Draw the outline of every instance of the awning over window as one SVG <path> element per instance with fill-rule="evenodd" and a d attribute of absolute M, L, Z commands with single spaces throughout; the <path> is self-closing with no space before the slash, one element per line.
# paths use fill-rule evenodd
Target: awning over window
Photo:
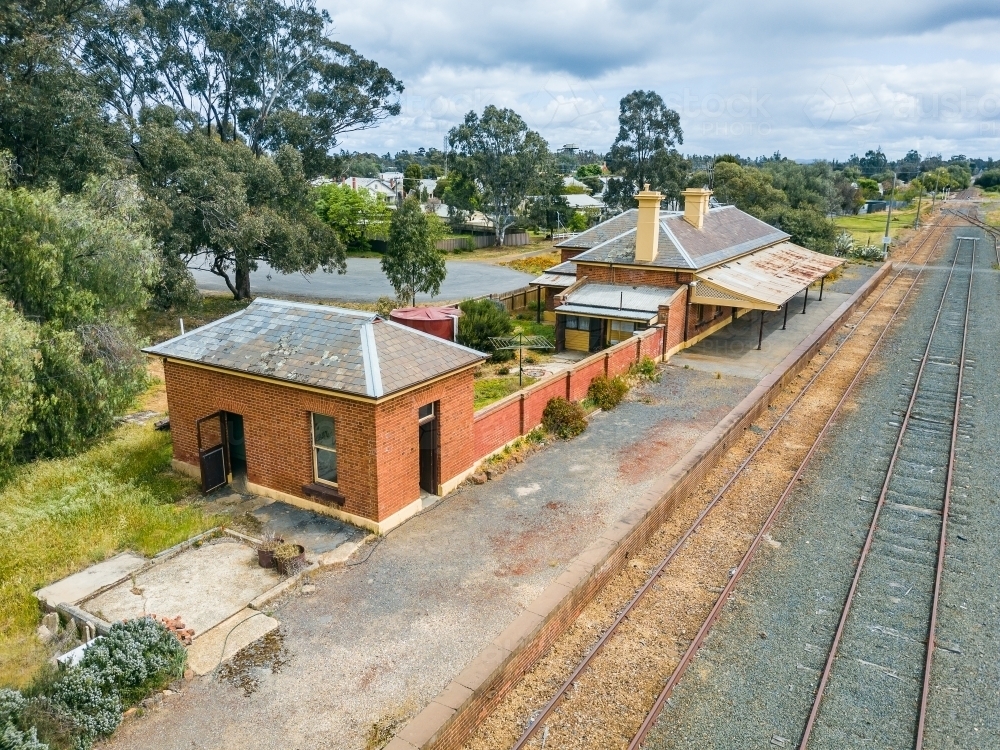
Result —
<path fill-rule="evenodd" d="M 689 302 L 697 304 L 707 304 L 774 311 L 780 309 L 791 298 L 844 263 L 843 259 L 815 252 L 788 242 L 782 242 L 738 259 L 706 270 L 695 275 L 696 279 Z"/>

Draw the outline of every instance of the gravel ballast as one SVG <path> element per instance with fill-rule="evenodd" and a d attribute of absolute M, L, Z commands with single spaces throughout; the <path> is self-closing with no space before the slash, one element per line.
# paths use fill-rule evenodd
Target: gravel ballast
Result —
<path fill-rule="evenodd" d="M 770 534 L 778 545 L 762 548 L 697 658 L 673 694 L 645 745 L 650 748 L 768 748 L 797 746 L 870 518 L 891 450 L 950 265 L 942 263 L 925 273 L 920 292 L 816 457 Z M 957 468 L 928 723 L 927 747 L 1000 747 L 997 678 L 998 587 L 990 575 L 1000 555 L 995 546 L 1000 521 L 992 482 L 996 479 L 997 354 L 990 352 L 990 333 L 998 328 L 997 275 L 981 240 L 977 260 Z M 900 641 L 922 661 L 925 644 L 911 635 L 914 624 L 901 615 L 895 626 L 887 628 L 881 616 L 916 594 L 906 582 L 919 569 L 921 576 L 934 559 L 913 550 L 913 529 L 887 522 L 884 538 L 902 549 L 898 566 L 871 570 L 880 579 L 882 596 L 857 609 L 856 627 L 872 632 L 870 656 L 854 651 L 841 671 L 840 689 L 824 707 L 830 726 L 838 724 L 839 732 L 817 730 L 809 747 L 912 747 L 912 725 L 896 730 L 885 718 L 891 697 L 901 691 L 918 699 L 921 673 L 891 666 L 876 644 Z M 974 237 L 978 231 L 962 226 L 951 234 Z M 955 245 L 951 241 L 941 255 L 949 261 Z"/>

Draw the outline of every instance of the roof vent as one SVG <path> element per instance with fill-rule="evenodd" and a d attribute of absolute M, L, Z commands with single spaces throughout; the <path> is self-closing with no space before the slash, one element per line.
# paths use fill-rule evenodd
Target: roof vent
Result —
<path fill-rule="evenodd" d="M 704 218 L 708 211 L 709 205 L 709 201 L 712 191 L 705 188 L 687 188 L 680 193 L 684 199 L 684 220 L 699 230 L 703 229 Z"/>
<path fill-rule="evenodd" d="M 659 229 L 659 215 L 661 195 L 658 191 L 650 191 L 648 182 L 637 195 L 638 207 L 638 217 L 636 239 L 635 260 L 639 262 L 651 262 L 655 260 L 658 251 Z"/>

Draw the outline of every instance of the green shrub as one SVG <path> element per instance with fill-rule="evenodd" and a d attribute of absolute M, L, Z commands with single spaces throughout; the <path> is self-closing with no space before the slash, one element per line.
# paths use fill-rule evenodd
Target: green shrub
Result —
<path fill-rule="evenodd" d="M 628 391 L 628 385 L 623 377 L 617 376 L 611 378 L 601 375 L 593 379 L 588 389 L 588 397 L 599 409 L 608 410 L 615 408 L 622 400 Z"/>
<path fill-rule="evenodd" d="M 567 439 L 577 436 L 585 430 L 587 423 L 583 409 L 578 403 L 569 401 L 561 397 L 557 397 L 550 400 L 543 411 L 542 422 L 543 427 L 550 433 L 563 439 Z"/>
<path fill-rule="evenodd" d="M 656 361 L 645 355 L 640 361 L 632 364 L 629 369 L 629 376 L 638 380 L 644 380 L 652 382 L 660 382 L 661 374 L 657 367 Z"/>
<path fill-rule="evenodd" d="M 79 664 L 68 668 L 56 677 L 49 675 L 33 687 L 34 696 L 27 700 L 19 691 L 0 690 L 0 750 L 87 750 L 95 740 L 111 735 L 121 722 L 123 709 L 182 675 L 187 654 L 180 642 L 162 625 L 147 617 L 112 625 L 109 634 L 87 648 Z"/>
<path fill-rule="evenodd" d="M 182 676 L 186 654 L 180 642 L 161 625 L 150 618 L 139 618 L 113 625 L 108 635 L 87 649 L 79 666 L 100 676 L 105 688 L 113 690 L 118 693 L 124 705 L 129 705 L 143 698 L 150 690 L 158 688 Z"/>
<path fill-rule="evenodd" d="M 508 361 L 514 357 L 513 350 L 496 350 L 490 338 L 509 336 L 513 328 L 513 322 L 508 312 L 504 306 L 488 299 L 462 301 L 459 307 L 462 312 L 458 325 L 458 343 L 491 355 L 491 361 L 498 362 Z"/>
<path fill-rule="evenodd" d="M 49 746 L 43 743 L 38 741 L 34 726 L 25 732 L 20 731 L 12 724 L 9 723 L 5 725 L 0 725 L 0 750 L 49 750 Z"/>

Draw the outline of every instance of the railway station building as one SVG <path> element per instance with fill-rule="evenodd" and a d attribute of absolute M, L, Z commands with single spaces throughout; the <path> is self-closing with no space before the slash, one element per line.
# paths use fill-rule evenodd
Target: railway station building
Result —
<path fill-rule="evenodd" d="M 445 495 L 463 480 L 477 457 L 473 455 L 474 369 L 487 355 L 366 312 L 258 298 L 242 311 L 145 350 L 163 361 L 172 436 L 174 469 L 199 479 L 205 492 L 237 480 L 253 493 L 337 517 L 380 533 L 420 511 L 425 495 Z"/>
<path fill-rule="evenodd" d="M 759 310 L 762 330 L 764 312 L 782 311 L 787 316 L 787 302 L 798 294 L 812 285 L 844 262 L 840 259 L 808 250 L 792 243 L 788 234 L 732 206 L 712 205 L 710 189 L 690 188 L 683 191 L 684 211 L 666 212 L 660 210 L 662 194 L 646 189 L 637 195 L 639 205 L 559 244 L 562 261 L 531 282 L 544 291 L 546 321 L 555 323 L 556 351 L 594 352 L 612 346 L 653 325 L 665 326 L 664 357 L 690 346 L 746 314 Z"/>

